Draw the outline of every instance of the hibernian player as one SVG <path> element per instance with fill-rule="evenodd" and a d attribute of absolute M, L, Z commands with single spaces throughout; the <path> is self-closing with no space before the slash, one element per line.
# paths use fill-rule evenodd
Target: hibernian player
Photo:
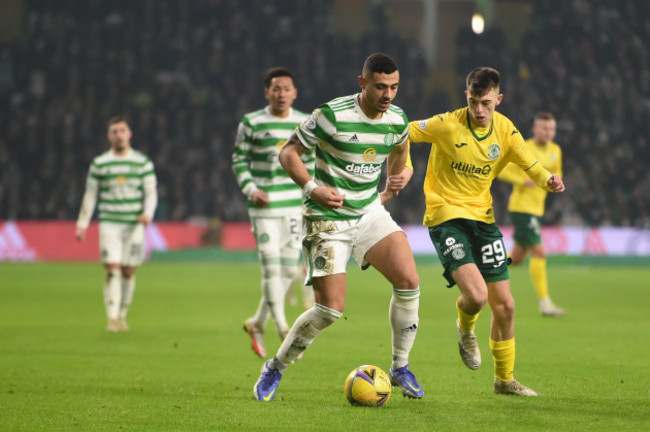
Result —
<path fill-rule="evenodd" d="M 144 235 L 144 227 L 152 221 L 157 203 L 156 178 L 152 161 L 144 154 L 132 148 L 130 142 L 132 133 L 126 119 L 122 117 L 115 117 L 109 121 L 107 134 L 111 149 L 93 159 L 87 177 L 86 188 L 77 222 L 76 237 L 79 241 L 83 241 L 97 201 L 99 216 L 99 240 L 101 259 L 106 269 L 106 277 L 103 290 L 104 300 L 108 321 L 107 332 L 128 331 L 126 317 L 135 289 L 135 268 L 143 262 L 145 254 Z"/>
<path fill-rule="evenodd" d="M 280 154 L 281 164 L 290 176 L 302 189 L 307 198 L 304 205 L 303 256 L 314 288 L 316 305 L 298 317 L 274 358 L 265 363 L 254 389 L 255 397 L 261 401 L 270 401 L 276 396 L 281 377 L 287 368 L 313 341 L 322 331 L 341 317 L 346 297 L 346 266 L 351 255 L 362 268 L 372 264 L 393 286 L 388 318 L 392 329 L 392 362 L 389 374 L 394 385 L 398 385 L 407 397 L 422 398 L 423 390 L 408 367 L 408 359 L 418 329 L 419 279 L 411 250 L 404 233 L 383 206 L 377 188 L 383 163 L 388 158 L 388 176 L 401 174 L 407 159 L 408 120 L 403 111 L 392 103 L 400 84 L 397 64 L 388 56 L 380 52 L 368 56 L 358 79 L 361 93 L 335 99 L 318 107 L 291 137 Z M 316 150 L 316 169 L 313 177 L 300 157 L 312 149 Z"/>
<path fill-rule="evenodd" d="M 266 322 L 271 315 L 281 340 L 290 332 L 285 315 L 285 295 L 298 275 L 302 274 L 302 265 L 300 261 L 303 194 L 301 188 L 294 183 L 279 163 L 278 156 L 281 149 L 296 127 L 309 116 L 293 108 L 292 104 L 297 99 L 297 90 L 292 72 L 282 67 L 276 67 L 267 71 L 264 80 L 265 96 L 269 103 L 265 108 L 244 115 L 239 125 L 232 160 L 232 167 L 241 190 L 248 198 L 248 209 L 262 271 L 262 295 L 255 315 L 245 320 L 243 327 L 250 337 L 253 350 L 262 358 L 266 357 L 263 335 Z M 313 151 L 303 155 L 302 159 L 312 175 L 314 167 Z M 313 297 L 311 286 L 303 291 L 303 297 Z"/>
<path fill-rule="evenodd" d="M 424 188 L 426 203 L 424 222 L 444 268 L 444 275 L 450 287 L 457 284 L 461 290 L 457 302 L 457 329 L 459 349 L 463 362 L 471 369 L 477 369 L 482 363 L 474 329 L 480 311 L 488 302 L 492 312 L 490 343 L 495 369 L 494 391 L 498 393 L 534 396 L 539 394 L 515 380 L 513 375 L 515 359 L 514 317 L 515 305 L 510 289 L 507 255 L 500 230 L 495 223 L 490 186 L 497 174 L 510 162 L 520 167 L 539 186 L 551 191 L 562 192 L 565 188 L 560 177 L 547 171 L 528 150 L 520 133 L 510 120 L 494 110 L 502 101 L 499 72 L 489 67 L 478 67 L 467 75 L 465 92 L 467 107 L 434 116 L 426 120 L 410 122 L 410 141 L 430 143 L 431 148 Z"/>
<path fill-rule="evenodd" d="M 529 262 L 529 271 L 532 282 L 539 301 L 539 310 L 542 315 L 549 316 L 560 316 L 565 314 L 564 310 L 555 305 L 549 296 L 546 260 L 546 251 L 542 242 L 541 233 L 541 224 L 544 214 L 547 191 L 537 186 L 533 181 L 529 179 L 521 168 L 513 164 L 508 164 L 497 178 L 512 184 L 513 188 L 509 201 L 508 208 L 514 228 L 514 245 L 510 255 L 514 264 L 521 264 L 529 252 L 531 256 Z M 561 148 L 553 140 L 556 133 L 556 121 L 552 113 L 540 112 L 535 115 L 532 129 L 533 137 L 524 142 L 532 155 L 550 172 L 562 177 L 562 155 Z"/>

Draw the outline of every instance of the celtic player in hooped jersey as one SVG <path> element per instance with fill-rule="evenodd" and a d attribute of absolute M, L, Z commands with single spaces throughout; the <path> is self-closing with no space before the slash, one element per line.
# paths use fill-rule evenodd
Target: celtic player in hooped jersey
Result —
<path fill-rule="evenodd" d="M 130 139 L 132 134 L 127 122 L 123 117 L 115 117 L 108 122 L 108 139 L 111 144 L 110 150 L 96 157 L 91 164 L 87 178 L 86 187 L 77 223 L 76 236 L 79 241 L 85 241 L 87 228 L 98 200 L 99 222 L 99 239 L 101 258 L 107 273 L 104 285 L 104 300 L 108 321 L 107 332 L 128 331 L 126 317 L 135 289 L 135 268 L 143 262 L 145 252 L 144 237 L 144 227 L 152 221 L 157 203 L 156 179 L 152 161 L 142 153 L 131 148 Z"/>
<path fill-rule="evenodd" d="M 508 162 L 517 164 L 539 187 L 562 193 L 564 185 L 560 177 L 550 173 L 529 153 L 519 132 L 506 117 L 494 111 L 504 97 L 499 92 L 500 74 L 492 68 L 482 67 L 474 69 L 467 77 L 465 93 L 468 107 L 410 123 L 410 141 L 430 143 L 431 149 L 424 185 L 426 208 L 424 221 L 445 270 L 444 275 L 450 287 L 457 283 L 461 292 L 457 302 L 458 319 L 456 323 L 459 349 L 462 360 L 470 369 L 477 369 L 482 363 L 474 329 L 480 310 L 489 302 L 492 313 L 490 340 L 495 369 L 494 391 L 498 393 L 534 396 L 539 394 L 516 381 L 513 376 L 515 355 L 514 326 L 514 301 L 511 294 L 506 252 L 501 234 L 494 221 L 490 188 L 492 181 Z"/>
<path fill-rule="evenodd" d="M 418 327 L 419 281 L 414 259 L 405 235 L 383 206 L 377 188 L 382 164 L 387 158 L 388 176 L 401 175 L 407 160 L 408 121 L 402 110 L 391 104 L 399 85 L 399 72 L 394 61 L 385 54 L 377 53 L 368 56 L 358 79 L 362 93 L 336 99 L 320 106 L 293 134 L 280 154 L 280 162 L 292 179 L 302 188 L 307 198 L 304 208 L 303 239 L 303 256 L 314 288 L 316 305 L 298 317 L 274 358 L 265 363 L 254 389 L 255 397 L 262 402 L 274 399 L 283 372 L 313 341 L 320 332 L 340 318 L 345 304 L 346 284 L 346 265 L 351 255 L 362 266 L 372 265 L 384 275 L 394 287 L 388 314 L 392 330 L 392 362 L 389 373 L 393 385 L 398 385 L 406 397 L 421 398 L 424 392 L 407 365 Z M 313 177 L 299 157 L 312 149 L 316 150 L 316 168 Z"/>
<path fill-rule="evenodd" d="M 303 195 L 300 187 L 295 184 L 280 165 L 278 158 L 280 150 L 296 127 L 308 118 L 307 114 L 291 108 L 297 96 L 293 75 L 287 68 L 278 67 L 268 70 L 264 78 L 265 96 L 270 103 L 265 108 L 245 115 L 239 125 L 232 161 L 232 166 L 241 190 L 248 198 L 249 213 L 262 268 L 262 295 L 255 315 L 245 320 L 243 328 L 249 334 L 253 350 L 263 359 L 266 355 L 263 339 L 264 327 L 270 315 L 273 319 L 279 336 L 283 340 L 289 330 L 284 310 L 285 294 L 290 288 L 297 276 L 301 275 L 302 265 L 299 261 Z M 303 156 L 303 161 L 312 174 L 314 163 L 313 151 Z M 313 302 L 313 290 L 306 285 L 303 290 L 303 303 Z"/>
<path fill-rule="evenodd" d="M 511 252 L 513 264 L 521 264 L 529 252 L 531 256 L 529 262 L 529 273 L 539 301 L 539 309 L 541 314 L 547 316 L 559 316 L 564 315 L 564 310 L 553 303 L 549 295 L 546 265 L 546 253 L 541 236 L 541 223 L 544 212 L 547 191 L 539 187 L 526 176 L 522 169 L 514 164 L 508 164 L 498 177 L 501 180 L 512 184 L 513 188 L 508 207 L 514 228 L 514 246 Z M 541 112 L 535 115 L 533 130 L 534 137 L 524 142 L 528 149 L 544 168 L 562 177 L 562 155 L 561 148 L 553 141 L 556 131 L 556 121 L 551 113 Z"/>

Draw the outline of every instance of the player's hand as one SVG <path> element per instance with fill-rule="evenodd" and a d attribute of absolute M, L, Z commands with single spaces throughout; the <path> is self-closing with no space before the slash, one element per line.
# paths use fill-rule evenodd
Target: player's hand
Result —
<path fill-rule="evenodd" d="M 336 209 L 341 207 L 345 198 L 345 195 L 339 195 L 333 188 L 327 187 L 316 187 L 311 193 L 310 197 L 323 206 L 330 209 Z"/>
<path fill-rule="evenodd" d="M 390 201 L 394 196 L 398 194 L 398 192 L 385 189 L 385 190 L 379 193 L 381 204 L 384 205 Z"/>
<path fill-rule="evenodd" d="M 547 183 L 550 188 L 555 192 L 564 192 L 565 190 L 565 186 L 562 180 L 558 175 L 554 174 L 549 179 Z"/>
<path fill-rule="evenodd" d="M 259 189 L 256 189 L 251 195 L 251 200 L 255 206 L 262 208 L 266 207 L 270 204 L 270 200 L 268 199 L 268 195 L 263 191 Z"/>
<path fill-rule="evenodd" d="M 141 224 L 145 226 L 149 225 L 150 224 L 152 220 L 151 217 L 143 213 L 144 214 L 140 214 L 137 218 L 137 221 Z"/>
<path fill-rule="evenodd" d="M 75 237 L 79 242 L 83 242 L 85 241 L 86 233 L 87 229 L 85 228 L 80 227 L 76 227 Z"/>
<path fill-rule="evenodd" d="M 386 184 L 385 191 L 396 191 L 395 195 L 407 185 L 413 175 L 413 171 L 409 168 L 405 167 L 400 174 L 388 176 Z"/>
<path fill-rule="evenodd" d="M 526 187 L 534 187 L 534 188 L 538 187 L 536 183 L 532 180 L 530 179 L 526 179 L 523 184 Z"/>

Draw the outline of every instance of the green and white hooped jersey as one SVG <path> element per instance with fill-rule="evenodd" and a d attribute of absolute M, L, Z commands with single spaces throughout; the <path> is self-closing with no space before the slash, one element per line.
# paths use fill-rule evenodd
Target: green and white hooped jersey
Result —
<path fill-rule="evenodd" d="M 138 215 L 142 214 L 144 210 L 143 202 L 145 185 L 156 185 L 156 180 L 153 163 L 147 156 L 140 152 L 135 150 L 124 156 L 117 156 L 110 150 L 92 159 L 87 180 L 87 187 L 98 189 L 98 203 L 99 221 L 117 223 L 136 224 Z"/>
<path fill-rule="evenodd" d="M 249 198 L 248 204 L 250 217 L 278 217 L 300 213 L 303 202 L 303 196 L 302 189 L 296 185 L 279 163 L 278 155 L 281 149 L 298 125 L 308 118 L 307 114 L 292 108 L 289 116 L 285 118 L 277 117 L 271 114 L 269 107 L 246 114 L 240 123 L 238 129 L 235 147 L 232 157 L 232 166 L 241 190 L 248 198 L 254 190 L 259 189 L 267 193 L 270 203 L 266 208 L 255 207 Z M 303 155 L 302 159 L 311 175 L 313 175 L 314 163 L 314 152 L 310 151 Z"/>
<path fill-rule="evenodd" d="M 361 218 L 368 210 L 369 206 L 380 204 L 377 187 L 379 182 L 383 163 L 394 146 L 404 144 L 408 138 L 408 120 L 403 110 L 392 104 L 380 119 L 372 120 L 365 116 L 359 105 L 359 94 L 338 98 L 320 106 L 298 129 L 297 134 L 303 145 L 309 149 L 316 148 L 315 182 L 320 186 L 328 186 L 336 189 L 339 194 L 346 197 L 340 209 L 326 209 L 311 199 L 306 199 L 304 215 L 311 219 L 345 220 Z"/>

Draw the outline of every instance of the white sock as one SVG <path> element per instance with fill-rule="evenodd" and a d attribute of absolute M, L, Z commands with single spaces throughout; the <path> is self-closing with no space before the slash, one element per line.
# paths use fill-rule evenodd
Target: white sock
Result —
<path fill-rule="evenodd" d="M 122 277 L 121 290 L 121 300 L 119 312 L 119 318 L 125 320 L 131 303 L 133 298 L 135 287 L 135 274 L 129 278 Z"/>
<path fill-rule="evenodd" d="M 264 264 L 262 267 L 263 278 L 262 276 L 263 294 L 266 302 L 276 327 L 278 334 L 282 337 L 288 333 L 289 329 L 285 315 L 285 289 L 283 285 L 280 272 L 282 267 L 278 264 Z"/>
<path fill-rule="evenodd" d="M 409 354 L 413 346 L 416 335 L 419 322 L 418 314 L 420 293 L 419 288 L 415 290 L 400 290 L 394 287 L 389 310 L 389 318 L 392 330 L 392 350 L 393 360 L 392 367 L 394 370 L 402 367 L 408 364 Z"/>
<path fill-rule="evenodd" d="M 270 316 L 270 310 L 268 306 L 264 295 L 263 293 L 259 303 L 258 308 L 255 314 L 251 319 L 252 324 L 260 330 L 264 330 L 266 323 Z"/>
<path fill-rule="evenodd" d="M 108 319 L 117 319 L 119 315 L 119 310 L 121 302 L 121 274 L 120 270 L 112 270 L 107 272 L 103 291 L 105 308 Z"/>
<path fill-rule="evenodd" d="M 297 274 L 299 269 L 297 265 L 292 265 L 287 262 L 283 259 L 283 263 L 281 266 L 281 276 L 282 284 L 285 290 L 285 299 L 289 291 L 293 289 Z"/>
<path fill-rule="evenodd" d="M 342 313 L 316 303 L 315 306 L 302 313 L 296 320 L 289 333 L 283 342 L 279 349 L 274 362 L 281 372 L 301 354 L 313 341 L 321 331 L 333 323 L 342 316 Z"/>

